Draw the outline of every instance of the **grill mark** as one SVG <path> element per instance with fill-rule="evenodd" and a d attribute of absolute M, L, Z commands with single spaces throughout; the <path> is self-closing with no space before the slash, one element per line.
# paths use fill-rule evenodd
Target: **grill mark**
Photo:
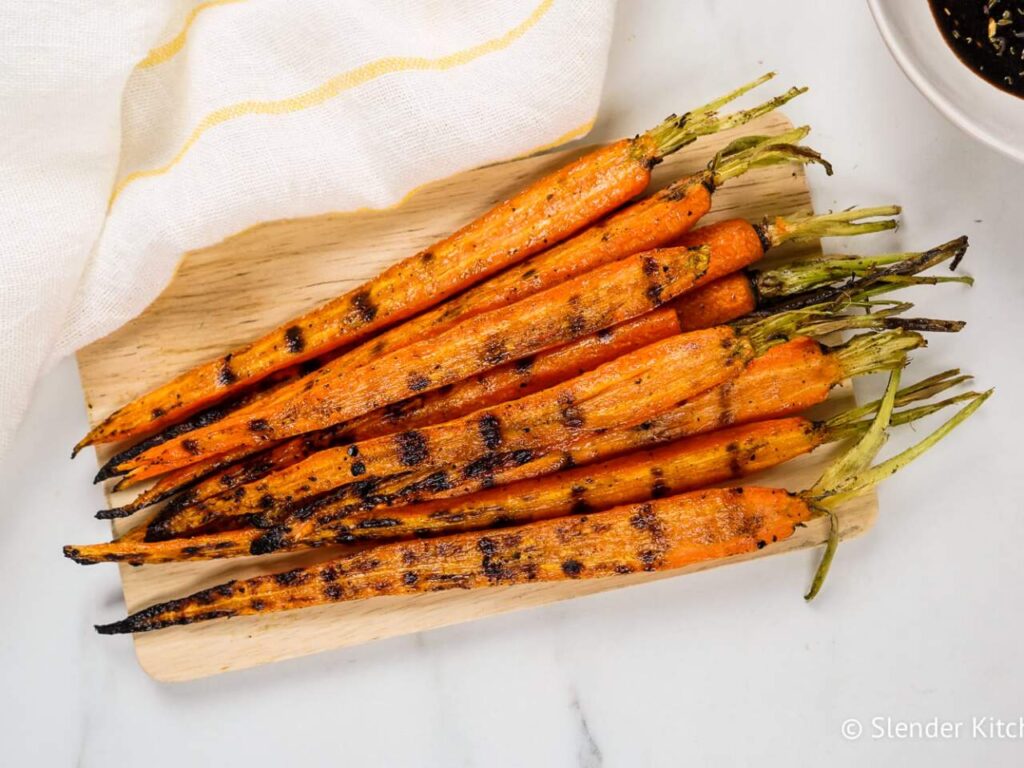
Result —
<path fill-rule="evenodd" d="M 219 384 L 226 387 L 234 383 L 239 379 L 231 367 L 232 354 L 227 354 L 222 360 L 217 379 Z"/>
<path fill-rule="evenodd" d="M 646 571 L 654 570 L 667 549 L 667 544 L 664 529 L 656 512 L 651 504 L 641 504 L 630 518 L 630 525 L 636 530 L 646 533 L 649 540 L 649 545 L 639 550 L 637 556 Z"/>
<path fill-rule="evenodd" d="M 482 361 L 489 365 L 494 366 L 502 364 L 508 360 L 507 346 L 504 340 L 500 338 L 492 338 L 487 341 L 481 354 Z"/>
<path fill-rule="evenodd" d="M 572 501 L 570 509 L 570 514 L 584 514 L 591 511 L 591 507 L 585 498 L 587 490 L 585 486 L 579 485 L 574 485 L 571 489 L 570 493 Z"/>
<path fill-rule="evenodd" d="M 650 491 L 652 499 L 663 498 L 671 494 L 671 490 L 663 478 L 664 472 L 660 467 L 652 467 L 651 472 L 653 480 Z"/>
<path fill-rule="evenodd" d="M 514 369 L 517 374 L 524 375 L 528 375 L 531 373 L 535 360 L 534 356 L 529 356 L 517 360 L 514 365 Z"/>
<path fill-rule="evenodd" d="M 500 421 L 494 414 L 486 414 L 478 420 L 478 427 L 481 438 L 485 448 L 491 451 L 496 450 L 501 444 L 503 440 Z"/>
<path fill-rule="evenodd" d="M 564 574 L 571 578 L 578 578 L 581 574 L 585 566 L 580 561 L 573 559 L 569 559 L 562 562 L 561 567 Z"/>
<path fill-rule="evenodd" d="M 305 349 L 305 339 L 302 331 L 300 327 L 293 325 L 286 329 L 284 335 L 286 348 L 290 353 L 295 354 L 302 353 Z"/>
<path fill-rule="evenodd" d="M 582 313 L 574 312 L 569 315 L 567 322 L 567 326 L 570 338 L 576 338 L 584 334 L 587 329 L 587 322 L 586 318 Z"/>
<path fill-rule="evenodd" d="M 731 380 L 724 383 L 718 387 L 718 398 L 719 412 L 716 423 L 719 428 L 730 425 L 735 421 L 735 416 L 732 407 L 732 391 L 735 383 Z"/>
<path fill-rule="evenodd" d="M 575 402 L 574 398 L 570 394 L 565 394 L 560 399 L 562 407 L 560 413 L 563 424 L 570 429 L 579 429 L 583 427 L 585 422 L 582 410 Z"/>
<path fill-rule="evenodd" d="M 729 460 L 729 469 L 733 476 L 738 476 L 742 474 L 743 468 L 740 452 L 740 447 L 738 443 L 734 441 L 727 444 L 725 449 Z"/>
<path fill-rule="evenodd" d="M 362 324 L 368 324 L 374 320 L 378 312 L 378 308 L 372 299 L 368 291 L 364 290 L 353 295 L 350 302 L 357 315 Z"/>
<path fill-rule="evenodd" d="M 428 388 L 430 384 L 430 380 L 424 374 L 417 372 L 411 372 L 407 379 L 407 388 L 413 392 L 419 392 Z"/>
<path fill-rule="evenodd" d="M 397 434 L 394 439 L 397 445 L 400 464 L 411 467 L 416 466 L 424 462 L 429 456 L 429 452 L 426 439 L 420 432 L 413 430 Z"/>

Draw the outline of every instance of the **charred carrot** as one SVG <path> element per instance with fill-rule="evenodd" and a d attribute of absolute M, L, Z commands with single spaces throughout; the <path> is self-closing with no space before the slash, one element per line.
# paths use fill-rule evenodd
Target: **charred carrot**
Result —
<path fill-rule="evenodd" d="M 849 410 L 826 421 L 816 422 L 800 417 L 757 422 L 685 439 L 651 450 L 645 450 L 600 464 L 566 471 L 538 481 L 526 481 L 450 500 L 439 500 L 381 512 L 360 512 L 340 521 L 338 525 L 319 528 L 308 537 L 293 544 L 292 548 L 438 535 L 535 521 L 565 515 L 600 511 L 618 505 L 649 500 L 738 478 L 782 463 L 831 442 L 861 434 L 868 424 L 861 420 L 879 406 L 875 403 Z M 146 542 L 142 526 L 122 538 L 106 544 L 64 547 L 65 555 L 84 565 L 102 562 L 128 562 L 135 565 L 246 556 L 260 531 L 246 529 L 157 542 Z M 898 392 L 895 405 L 900 406 L 926 399 L 969 378 L 951 371 Z M 910 423 L 950 405 L 978 396 L 972 392 L 893 414 L 892 424 Z"/>
<path fill-rule="evenodd" d="M 210 522 L 251 516 L 275 522 L 298 501 L 340 489 L 343 494 L 379 498 L 378 480 L 426 472 L 440 472 L 423 481 L 430 488 L 451 487 L 455 482 L 445 474 L 448 467 L 460 468 L 465 478 L 485 478 L 500 464 L 522 465 L 531 462 L 539 453 L 569 445 L 585 436 L 598 435 L 643 422 L 738 375 L 746 363 L 784 337 L 796 335 L 826 320 L 855 327 L 885 321 L 879 316 L 850 317 L 831 319 L 832 315 L 798 312 L 743 325 L 741 331 L 727 325 L 678 335 L 631 352 L 563 384 L 444 423 L 323 450 L 298 463 L 253 482 L 162 517 L 149 528 L 153 538 L 197 531 Z"/>
<path fill-rule="evenodd" d="M 636 316 L 695 286 L 707 270 L 707 255 L 683 247 L 643 253 L 609 264 L 510 305 L 469 318 L 439 336 L 410 344 L 350 373 L 333 376 L 326 366 L 307 382 L 299 381 L 283 389 L 271 403 L 244 409 L 216 425 L 181 436 L 148 451 L 119 468 L 119 472 L 142 476 L 152 476 L 246 445 L 256 445 L 338 423 L 421 392 L 436 389 L 502 363 L 555 346 Z M 714 173 L 728 175 L 752 163 L 782 162 L 791 158 L 808 163 L 818 156 L 787 143 L 805 134 L 805 128 L 781 136 L 734 143 L 713 161 Z"/>
<path fill-rule="evenodd" d="M 751 362 L 739 376 L 656 417 L 627 428 L 613 429 L 538 455 L 527 463 L 517 463 L 510 453 L 495 454 L 482 473 L 471 467 L 443 475 L 444 483 L 437 483 L 438 474 L 408 477 L 373 485 L 371 494 L 354 500 L 345 494 L 295 506 L 288 518 L 251 543 L 253 555 L 288 547 L 320 527 L 333 524 L 353 514 L 383 505 L 420 503 L 430 499 L 460 496 L 492 487 L 538 477 L 634 451 L 737 424 L 794 415 L 825 400 L 832 388 L 847 378 L 903 367 L 908 351 L 924 345 L 924 339 L 917 333 L 897 330 L 859 336 L 839 347 L 828 348 L 805 336 L 773 348 Z"/>
<path fill-rule="evenodd" d="M 446 537 L 378 546 L 365 553 L 336 559 L 318 566 L 273 575 L 233 581 L 185 597 L 151 606 L 115 623 L 95 627 L 100 634 L 136 633 L 215 619 L 286 610 L 370 597 L 617 575 L 674 568 L 751 551 L 764 543 L 788 538 L 798 524 L 808 522 L 815 514 L 802 500 L 779 489 L 750 488 L 741 493 L 729 490 L 702 491 L 590 515 L 543 521 L 501 531 L 464 533 Z"/>
<path fill-rule="evenodd" d="M 102 634 L 141 632 L 221 618 L 273 612 L 373 597 L 575 579 L 610 577 L 639 572 L 663 571 L 751 552 L 792 536 L 797 526 L 828 514 L 835 526 L 835 509 L 850 498 L 865 492 L 930 448 L 978 409 L 989 393 L 980 396 L 920 443 L 875 467 L 867 467 L 877 450 L 876 430 L 872 430 L 837 463 L 854 471 L 841 477 L 824 476 L 812 489 L 796 494 L 777 488 L 747 487 L 703 490 L 596 513 L 541 521 L 497 531 L 469 532 L 432 539 L 386 544 L 310 567 L 230 582 L 179 599 L 152 606 L 116 622 L 95 627 Z M 888 424 L 895 387 L 891 385 L 875 423 Z M 819 586 L 827 567 L 820 572 L 812 591 Z"/>
<path fill-rule="evenodd" d="M 672 116 L 651 131 L 600 148 L 536 182 L 445 239 L 395 265 L 371 281 L 247 345 L 185 373 L 121 408 L 96 427 L 75 447 L 110 442 L 151 433 L 241 389 L 278 370 L 363 339 L 376 330 L 413 315 L 496 272 L 562 240 L 644 191 L 650 180 L 651 170 L 661 159 L 703 136 L 743 123 L 802 92 L 799 88 L 756 108 L 722 118 L 716 113 L 722 106 L 771 78 L 770 74 L 681 117 Z"/>
<path fill-rule="evenodd" d="M 246 447 L 193 464 L 169 474 L 127 505 L 100 513 L 100 517 L 124 516 L 194 485 L 178 504 L 197 501 L 291 464 L 323 448 L 448 420 L 501 401 L 528 394 L 581 373 L 624 352 L 679 331 L 695 330 L 729 322 L 754 310 L 759 302 L 771 302 L 818 286 L 822 282 L 871 273 L 881 267 L 902 261 L 930 267 L 934 259 L 922 263 L 914 253 L 875 257 L 833 257 L 764 269 L 749 269 L 718 279 L 673 301 L 670 308 L 656 310 L 627 323 L 562 347 L 502 366 L 439 391 L 400 402 L 352 421 L 294 439 L 262 451 Z M 885 217 L 899 213 L 897 206 L 883 206 L 815 217 L 776 217 L 773 223 L 724 222 L 694 231 L 689 244 L 713 246 L 711 262 L 740 263 L 795 238 L 874 233 L 895 227 L 895 221 Z M 135 451 L 126 456 L 116 456 L 100 472 L 104 477 L 112 473 L 112 468 L 140 453 Z M 118 489 L 130 484 L 131 475 L 118 484 Z"/>

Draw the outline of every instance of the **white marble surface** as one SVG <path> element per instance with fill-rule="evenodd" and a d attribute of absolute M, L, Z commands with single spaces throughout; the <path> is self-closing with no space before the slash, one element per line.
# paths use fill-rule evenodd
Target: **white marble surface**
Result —
<path fill-rule="evenodd" d="M 91 623 L 122 612 L 114 569 L 77 567 L 60 557 L 60 543 L 97 538 L 105 532 L 89 513 L 100 506 L 100 492 L 90 487 L 91 456 L 69 463 L 67 450 L 86 425 L 74 363 L 65 362 L 42 382 L 13 454 L 0 467 L 0 765 L 261 765 L 502 766 L 742 764 L 1021 764 L 1024 740 L 971 738 L 970 718 L 992 716 L 1014 721 L 1024 713 L 1021 647 L 1024 519 L 1020 462 L 1022 347 L 1024 169 L 965 139 L 930 107 L 895 68 L 862 2 L 637 2 L 622 0 L 603 110 L 594 138 L 616 137 L 727 89 L 767 68 L 779 69 L 781 83 L 807 82 L 813 91 L 787 109 L 794 119 L 814 123 L 813 142 L 837 165 L 835 178 L 812 177 L 817 204 L 823 207 L 898 201 L 906 206 L 905 225 L 886 245 L 926 246 L 964 231 L 973 239 L 967 267 L 981 279 L 977 288 L 919 296 L 922 314 L 952 314 L 970 322 L 959 338 L 939 338 L 915 365 L 921 375 L 959 364 L 1002 390 L 954 439 L 882 489 L 882 517 L 871 535 L 843 547 L 823 596 L 810 607 L 800 599 L 814 561 L 810 554 L 778 558 L 188 684 L 158 685 L 137 668 L 129 639 L 95 636 Z M 839 732 L 844 719 L 877 717 L 922 721 L 967 720 L 967 732 L 952 740 L 844 739 Z"/>

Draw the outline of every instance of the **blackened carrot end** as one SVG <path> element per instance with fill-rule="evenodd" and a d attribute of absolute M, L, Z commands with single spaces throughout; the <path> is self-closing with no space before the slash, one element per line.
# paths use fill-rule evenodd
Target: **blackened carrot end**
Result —
<path fill-rule="evenodd" d="M 95 519 L 104 520 L 108 520 L 124 518 L 133 514 L 135 510 L 127 507 L 114 507 L 97 511 L 94 515 Z"/>

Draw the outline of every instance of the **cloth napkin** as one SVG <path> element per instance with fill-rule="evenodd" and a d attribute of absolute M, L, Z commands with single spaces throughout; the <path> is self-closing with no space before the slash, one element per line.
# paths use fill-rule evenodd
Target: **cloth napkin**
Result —
<path fill-rule="evenodd" d="M 191 2 L 97 0 L 59 3 L 7 0 L 0 9 L 0 242 L 0 456 L 9 447 L 38 377 L 54 362 L 115 329 L 145 308 L 169 282 L 182 255 L 264 220 L 394 205 L 410 190 L 430 180 L 579 137 L 590 129 L 599 102 L 614 12 L 614 0 L 222 0 Z"/>

